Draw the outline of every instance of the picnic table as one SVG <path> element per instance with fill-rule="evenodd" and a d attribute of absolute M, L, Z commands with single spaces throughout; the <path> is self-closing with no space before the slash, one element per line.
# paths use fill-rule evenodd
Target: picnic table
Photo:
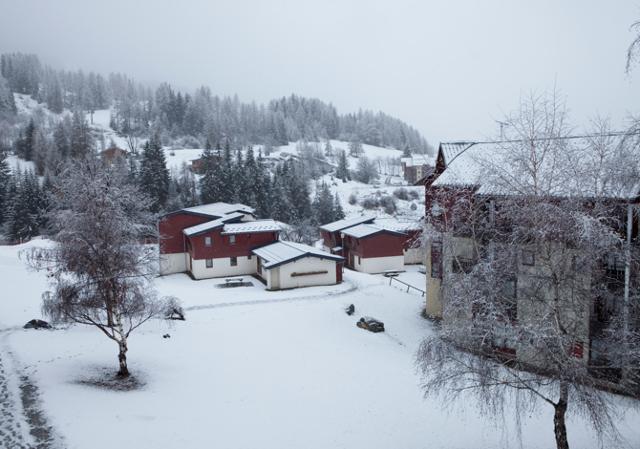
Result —
<path fill-rule="evenodd" d="M 230 286 L 233 285 L 239 285 L 243 283 L 243 278 L 226 278 L 225 281 L 226 285 Z"/>

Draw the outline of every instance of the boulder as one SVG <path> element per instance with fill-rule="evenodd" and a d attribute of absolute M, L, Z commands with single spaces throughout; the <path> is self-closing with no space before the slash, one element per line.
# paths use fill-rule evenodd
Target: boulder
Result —
<path fill-rule="evenodd" d="M 51 329 L 52 327 L 49 323 L 43 320 L 37 319 L 32 319 L 23 326 L 26 329 Z"/>

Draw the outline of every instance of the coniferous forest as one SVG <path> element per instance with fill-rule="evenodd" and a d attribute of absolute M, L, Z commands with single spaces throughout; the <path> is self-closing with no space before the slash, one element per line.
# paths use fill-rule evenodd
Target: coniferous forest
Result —
<path fill-rule="evenodd" d="M 46 232 L 46 211 L 51 188 L 68 161 L 94 156 L 101 150 L 115 146 L 114 142 L 105 142 L 92 132 L 91 122 L 95 111 L 110 109 L 110 126 L 127 144 L 128 159 L 112 161 L 128 172 L 126 178 L 149 197 L 152 211 L 157 213 L 198 204 L 218 201 L 239 202 L 254 206 L 260 217 L 270 217 L 291 224 L 290 238 L 304 241 L 312 236 L 317 225 L 343 217 L 342 206 L 326 185 L 311 186 L 310 181 L 326 173 L 325 155 L 333 151 L 329 148 L 322 152 L 311 146 L 303 146 L 299 151 L 302 157 L 267 166 L 261 152 L 294 141 L 314 142 L 335 139 L 351 142 L 354 148 L 367 144 L 418 153 L 430 152 L 430 146 L 418 131 L 400 120 L 380 112 L 362 111 L 341 115 L 334 106 L 320 100 L 292 95 L 261 104 L 241 102 L 237 96 L 219 97 L 207 87 L 201 87 L 192 92 L 182 92 L 166 83 L 155 86 L 144 85 L 123 74 L 114 73 L 106 75 L 90 72 L 57 70 L 42 63 L 36 55 L 13 53 L 0 56 L 0 228 L 9 241 L 21 241 Z M 168 170 L 163 149 L 167 147 L 205 148 L 199 177 L 186 167 L 173 174 Z M 28 171 L 11 172 L 5 158 L 10 154 L 34 163 L 35 173 Z M 27 95 L 44 107 L 21 113 L 16 104 L 16 94 Z M 338 179 L 349 179 L 343 161 L 338 160 Z M 253 151 L 253 145 L 260 145 L 261 150 Z"/>

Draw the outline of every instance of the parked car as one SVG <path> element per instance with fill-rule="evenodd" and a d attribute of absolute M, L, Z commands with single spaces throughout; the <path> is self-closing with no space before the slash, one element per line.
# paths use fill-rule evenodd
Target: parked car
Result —
<path fill-rule="evenodd" d="M 359 321 L 357 322 L 357 326 L 361 328 L 375 333 L 380 332 L 384 332 L 384 323 L 376 319 L 369 317 L 361 317 Z"/>

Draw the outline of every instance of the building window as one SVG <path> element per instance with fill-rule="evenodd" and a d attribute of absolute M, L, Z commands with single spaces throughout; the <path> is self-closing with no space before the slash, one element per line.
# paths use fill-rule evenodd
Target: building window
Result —
<path fill-rule="evenodd" d="M 210 236 L 206 236 L 208 237 L 205 237 L 205 246 L 209 247 L 212 246 L 212 238 Z"/>
<path fill-rule="evenodd" d="M 442 278 L 442 242 L 436 241 L 431 244 L 430 258 L 431 266 L 431 278 Z"/>
<path fill-rule="evenodd" d="M 236 236 L 234 235 L 230 235 L 229 238 L 229 243 L 233 245 L 234 244 L 236 243 Z"/>
<path fill-rule="evenodd" d="M 475 264 L 475 261 L 471 259 L 461 257 L 457 257 L 452 260 L 452 273 L 469 273 L 472 271 Z"/>
<path fill-rule="evenodd" d="M 522 265 L 530 266 L 534 266 L 535 264 L 535 252 L 530 250 L 523 250 L 521 254 L 521 261 Z"/>
<path fill-rule="evenodd" d="M 213 266 L 213 260 L 211 259 L 206 259 L 206 268 L 212 268 Z"/>
<path fill-rule="evenodd" d="M 233 266 L 237 266 L 237 257 L 230 257 L 230 265 Z"/>
<path fill-rule="evenodd" d="M 248 260 L 251 260 L 252 259 L 252 255 L 250 252 L 247 257 Z"/>
<path fill-rule="evenodd" d="M 361 256 L 358 256 L 358 263 L 360 266 L 361 262 Z"/>

